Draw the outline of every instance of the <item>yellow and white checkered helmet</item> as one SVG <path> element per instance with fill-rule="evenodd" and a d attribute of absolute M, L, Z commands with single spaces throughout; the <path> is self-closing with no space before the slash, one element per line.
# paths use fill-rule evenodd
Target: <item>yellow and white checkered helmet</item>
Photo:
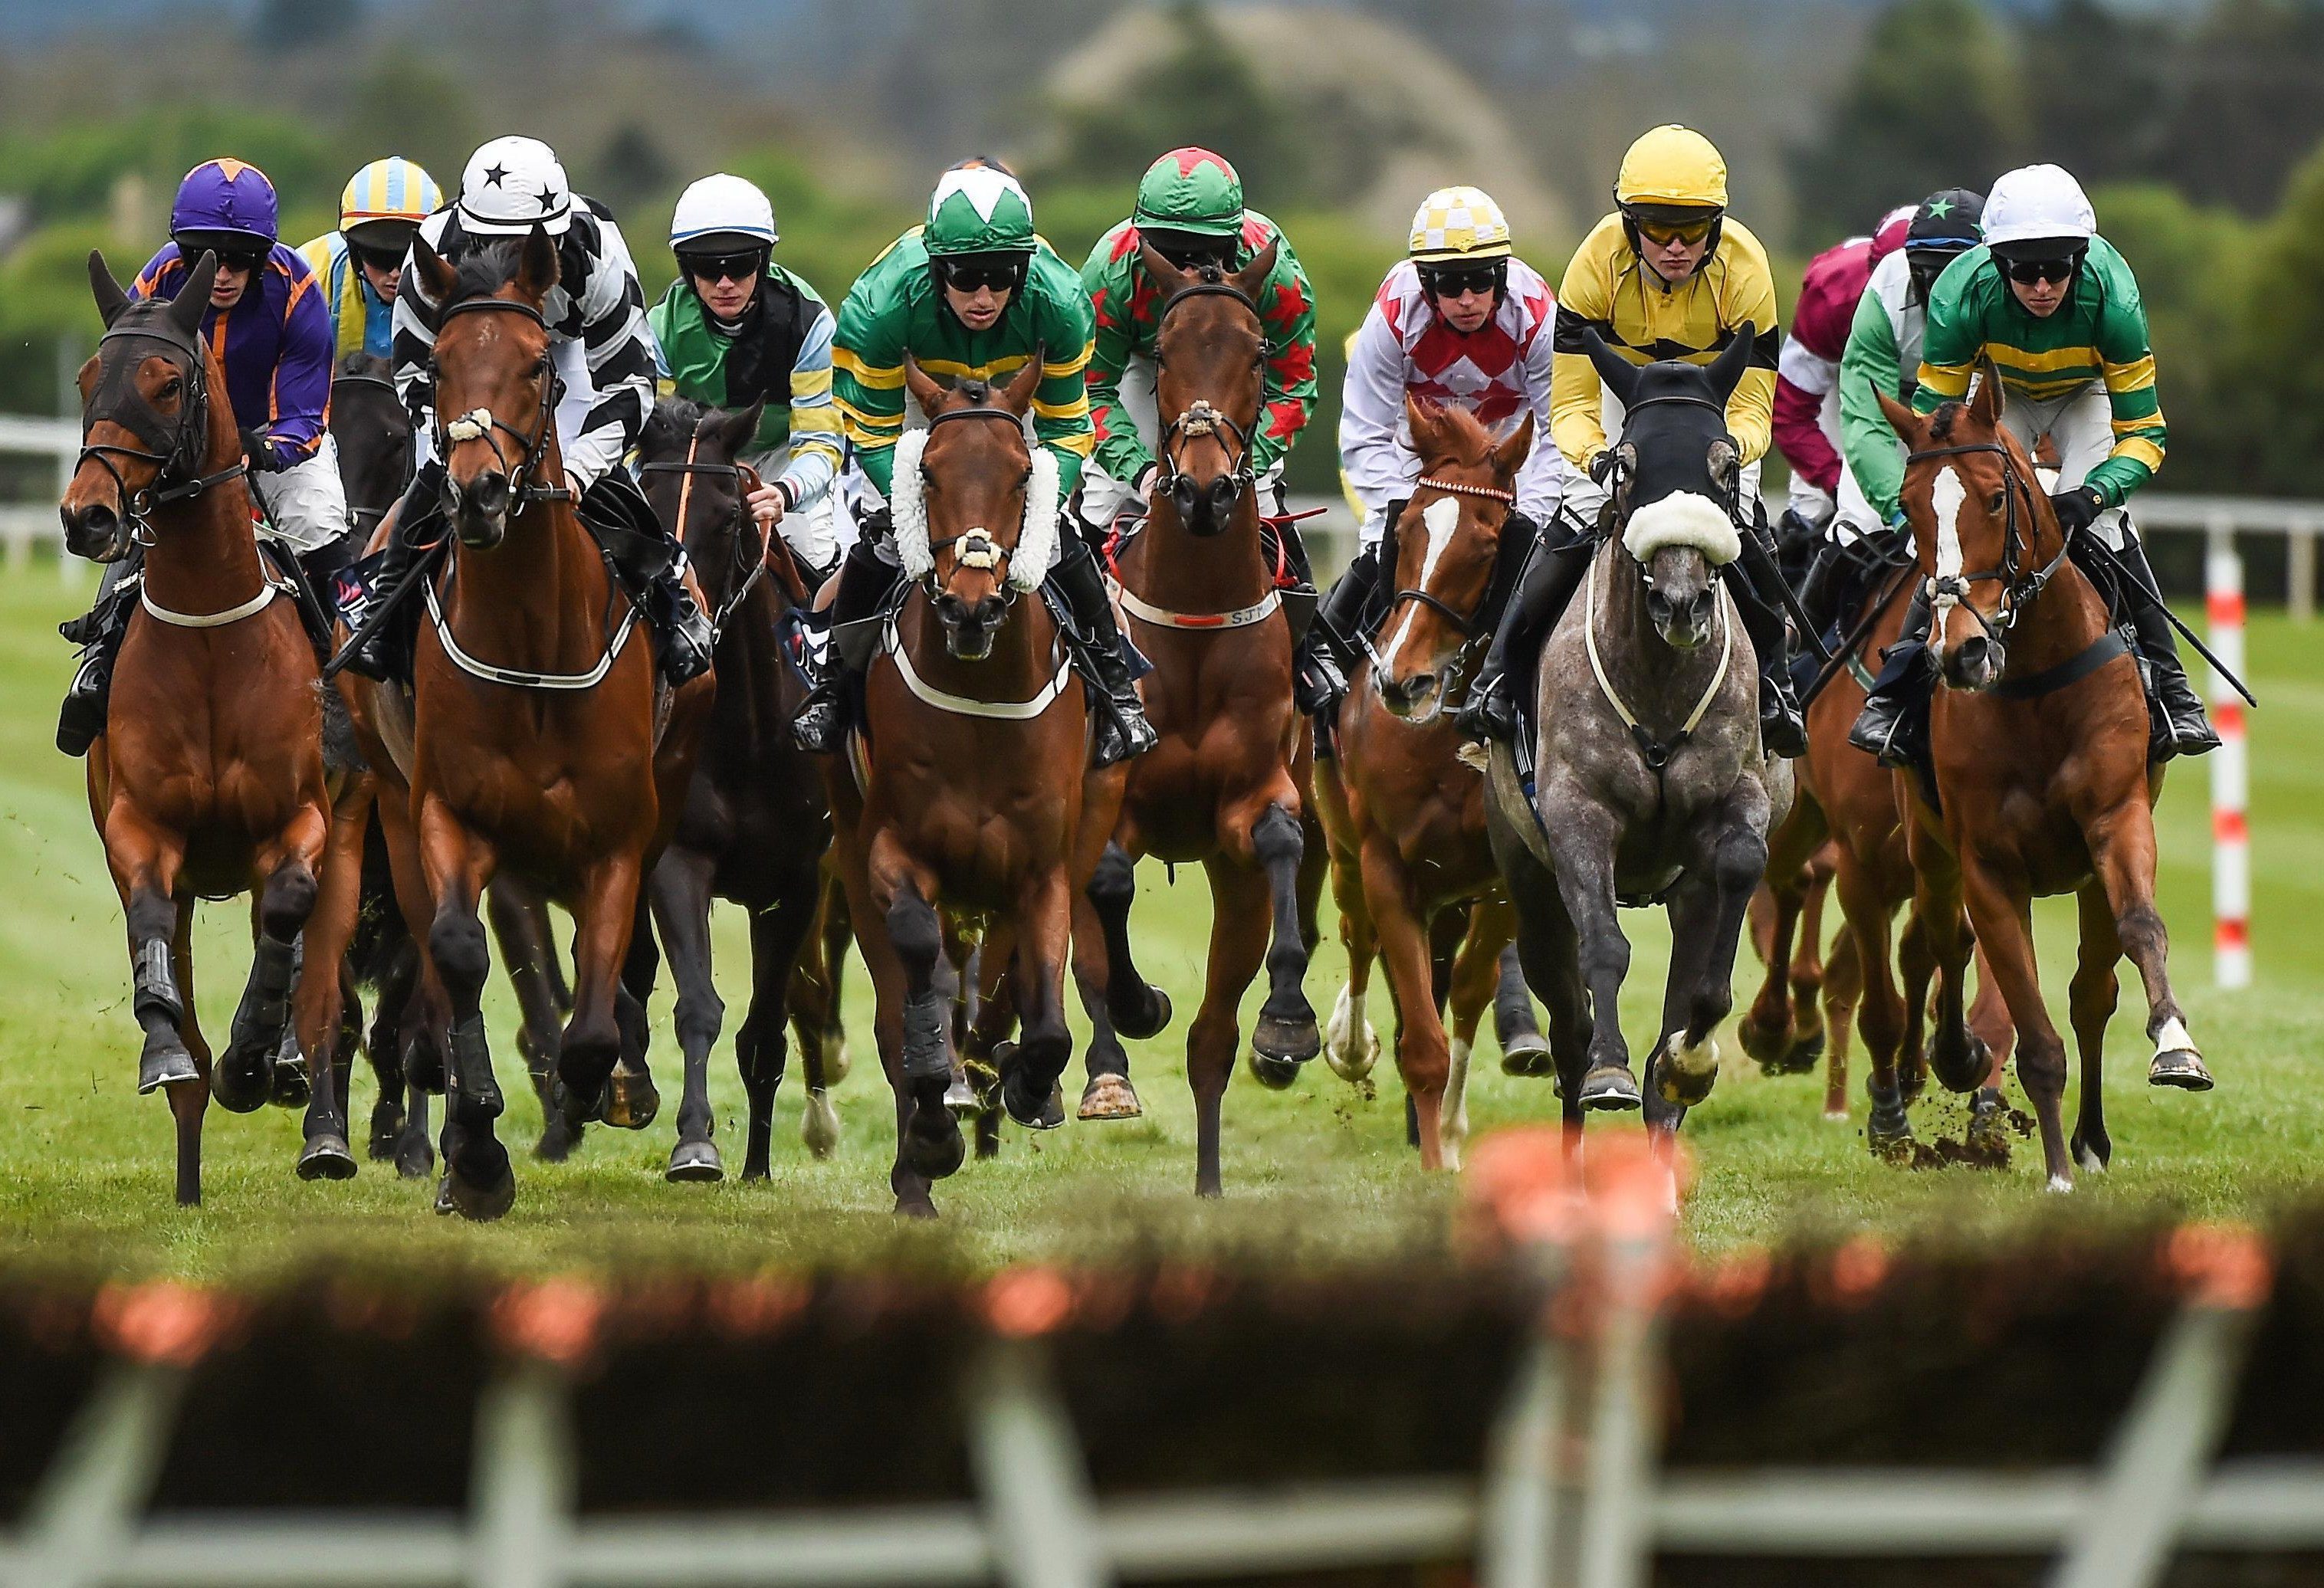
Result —
<path fill-rule="evenodd" d="M 1443 188 L 1429 194 L 1416 212 L 1409 238 L 1408 257 L 1421 263 L 1471 259 L 1488 260 L 1509 257 L 1513 253 L 1508 225 L 1499 205 L 1479 188 L 1462 185 Z"/>

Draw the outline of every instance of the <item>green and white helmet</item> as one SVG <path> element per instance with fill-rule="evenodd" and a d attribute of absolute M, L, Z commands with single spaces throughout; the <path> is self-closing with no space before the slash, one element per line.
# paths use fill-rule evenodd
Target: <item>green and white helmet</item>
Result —
<path fill-rule="evenodd" d="M 932 258 L 996 253 L 1032 253 L 1036 245 L 1032 208 L 1025 190 L 1014 178 L 987 164 L 945 171 L 931 198 L 923 235 L 927 254 Z"/>
<path fill-rule="evenodd" d="M 1227 237 L 1240 235 L 1244 217 L 1243 185 L 1234 168 L 1223 156 L 1197 146 L 1176 148 L 1157 160 L 1140 180 L 1132 221 L 1140 229 L 1155 228 L 1205 235 Z"/>

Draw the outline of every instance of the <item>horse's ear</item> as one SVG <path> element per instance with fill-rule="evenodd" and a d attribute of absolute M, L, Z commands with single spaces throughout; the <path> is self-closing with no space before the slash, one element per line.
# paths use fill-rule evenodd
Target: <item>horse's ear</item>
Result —
<path fill-rule="evenodd" d="M 1492 462 L 1497 474 L 1502 477 L 1514 479 L 1530 453 L 1535 439 L 1535 413 L 1528 408 L 1517 429 L 1511 436 L 1496 446 L 1492 454 Z"/>
<path fill-rule="evenodd" d="M 411 255 L 424 296 L 439 305 L 447 301 L 456 286 L 456 272 L 435 249 L 424 235 L 415 234 L 410 244 Z"/>
<path fill-rule="evenodd" d="M 1443 451 L 1443 412 L 1440 406 L 1428 399 L 1416 395 L 1408 389 L 1404 396 L 1406 420 L 1413 439 L 1415 453 L 1424 458 Z"/>
<path fill-rule="evenodd" d="M 1248 265 L 1228 278 L 1230 283 L 1246 297 L 1257 302 L 1261 290 L 1273 272 L 1278 257 L 1281 243 L 1278 236 Z"/>
<path fill-rule="evenodd" d="M 171 319 L 187 337 L 193 337 L 198 333 L 203 317 L 208 306 L 217 270 L 217 258 L 214 253 L 206 250 L 194 264 L 169 311 Z"/>
<path fill-rule="evenodd" d="M 1161 288 L 1166 300 L 1190 282 L 1191 276 L 1162 254 L 1141 236 L 1139 252 L 1139 263 L 1145 273 Z"/>
<path fill-rule="evenodd" d="M 908 353 L 904 362 L 904 374 L 907 388 L 924 416 L 932 418 L 941 408 L 947 389 L 920 368 L 915 358 Z"/>
<path fill-rule="evenodd" d="M 1917 449 L 1925 423 L 1912 407 L 1898 401 L 1875 384 L 1874 394 L 1890 427 L 1909 449 Z"/>
<path fill-rule="evenodd" d="M 1614 351 L 1594 328 L 1585 327 L 1582 333 L 1584 350 L 1603 383 L 1627 409 L 1635 399 L 1638 383 L 1638 369 Z"/>
<path fill-rule="evenodd" d="M 759 432 L 766 403 L 763 396 L 745 410 L 721 412 L 715 428 L 715 433 L 723 451 L 729 457 L 739 457 L 747 450 Z"/>
<path fill-rule="evenodd" d="M 88 268 L 94 297 L 104 326 L 109 328 L 129 304 L 127 294 L 112 274 L 100 251 L 92 249 L 88 257 Z"/>
<path fill-rule="evenodd" d="M 1001 391 L 1001 407 L 1020 419 L 1029 411 L 1043 374 L 1045 346 L 1037 344 L 1027 364 Z"/>
<path fill-rule="evenodd" d="M 1989 356 L 1980 355 L 1978 368 L 1978 390 L 1970 400 L 1969 410 L 1972 418 L 1987 430 L 1999 429 L 2004 403 L 2003 385 L 1997 367 Z"/>
<path fill-rule="evenodd" d="M 1728 345 L 1708 368 L 1708 374 L 1721 405 L 1729 401 L 1747 369 L 1757 343 L 1757 329 L 1748 322 L 1733 332 Z"/>
<path fill-rule="evenodd" d="M 521 253 L 519 268 L 514 283 L 528 300 L 537 303 L 544 300 L 549 291 L 558 284 L 561 275 L 561 265 L 556 245 L 540 224 L 536 222 L 526 236 Z"/>

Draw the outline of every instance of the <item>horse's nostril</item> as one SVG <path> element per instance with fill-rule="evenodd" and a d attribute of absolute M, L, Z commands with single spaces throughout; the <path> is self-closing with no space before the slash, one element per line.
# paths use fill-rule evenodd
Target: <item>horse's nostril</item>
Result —
<path fill-rule="evenodd" d="M 1208 492 L 1211 510 L 1214 518 L 1223 520 L 1233 511 L 1239 493 L 1239 487 L 1232 476 L 1222 475 L 1212 483 Z"/>
<path fill-rule="evenodd" d="M 1185 475 L 1179 475 L 1174 480 L 1171 490 L 1173 503 L 1182 522 L 1191 520 L 1197 507 L 1197 488 L 1194 481 Z"/>

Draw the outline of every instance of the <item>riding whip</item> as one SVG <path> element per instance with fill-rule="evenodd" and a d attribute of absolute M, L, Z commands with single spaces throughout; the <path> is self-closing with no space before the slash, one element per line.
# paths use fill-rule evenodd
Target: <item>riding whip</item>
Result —
<path fill-rule="evenodd" d="M 2132 567 L 2118 552 L 2093 535 L 2085 536 L 2086 544 L 2103 563 L 2163 611 L 2164 617 L 2199 655 L 2248 704 L 2255 709 L 2259 704 L 2250 689 L 2164 602 L 2159 592 L 2146 585 Z"/>

